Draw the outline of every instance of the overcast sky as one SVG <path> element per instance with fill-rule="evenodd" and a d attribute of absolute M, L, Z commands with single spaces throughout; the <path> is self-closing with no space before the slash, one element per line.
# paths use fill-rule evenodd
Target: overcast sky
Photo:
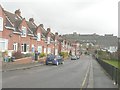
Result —
<path fill-rule="evenodd" d="M 37 25 L 42 24 L 44 24 L 45 29 L 48 27 L 50 27 L 52 32 L 57 32 L 60 34 L 67 34 L 71 33 L 76 32 L 79 34 L 91 34 L 96 33 L 101 35 L 108 34 L 112 34 L 117 35 L 118 33 L 118 1 L 120 0 L 15 0 L 14 2 L 10 0 L 1 0 L 0 2 L 1 4 L 4 9 L 14 13 L 14 12 L 16 9 L 20 9 L 21 11 L 22 16 L 26 18 L 26 20 L 27 20 L 32 17 L 34 18 L 35 22 Z M 11 2 L 8 2 L 9 1 Z"/>

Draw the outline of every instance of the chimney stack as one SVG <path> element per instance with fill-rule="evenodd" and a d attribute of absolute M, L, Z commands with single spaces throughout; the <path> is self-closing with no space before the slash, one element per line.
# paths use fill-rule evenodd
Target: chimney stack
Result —
<path fill-rule="evenodd" d="M 42 24 L 39 25 L 43 28 L 44 28 L 44 25 Z"/>
<path fill-rule="evenodd" d="M 32 17 L 31 19 L 30 17 L 29 22 L 34 23 L 34 19 Z"/>
<path fill-rule="evenodd" d="M 58 36 L 61 37 L 61 35 Z"/>
<path fill-rule="evenodd" d="M 58 32 L 56 32 L 55 35 L 58 35 Z"/>
<path fill-rule="evenodd" d="M 47 32 L 50 32 L 52 30 L 49 28 L 47 28 Z"/>
<path fill-rule="evenodd" d="M 58 32 L 56 32 L 55 34 L 57 37 L 58 33 Z"/>
<path fill-rule="evenodd" d="M 19 9 L 15 11 L 15 14 L 19 16 L 21 16 L 21 12 L 20 9 Z"/>

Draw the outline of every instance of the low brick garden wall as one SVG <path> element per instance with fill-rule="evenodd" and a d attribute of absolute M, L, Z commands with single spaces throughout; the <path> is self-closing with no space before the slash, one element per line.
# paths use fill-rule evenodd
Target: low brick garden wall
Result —
<path fill-rule="evenodd" d="M 25 58 L 17 59 L 16 58 L 14 62 L 2 62 L 3 67 L 5 65 L 9 65 L 7 64 L 11 65 L 10 64 L 14 65 L 23 64 L 27 64 L 35 62 L 35 60 L 32 60 L 32 57 L 27 57 Z M 40 63 L 45 63 L 46 57 L 42 57 L 44 58 L 39 58 L 38 61 Z"/>
<path fill-rule="evenodd" d="M 44 58 L 40 58 L 39 57 L 38 62 L 43 63 L 45 64 L 46 58 L 47 57 L 42 57 Z"/>
<path fill-rule="evenodd" d="M 30 57 L 25 57 L 27 58 L 16 59 L 15 62 L 11 62 L 14 64 L 24 64 L 31 63 L 32 62 L 32 58 Z"/>
<path fill-rule="evenodd" d="M 35 60 L 32 60 L 32 57 L 27 57 L 25 58 L 17 59 L 16 58 L 14 62 L 2 62 L 2 67 L 7 66 L 11 65 L 9 66 L 14 65 L 12 66 L 17 65 L 23 64 L 36 63 L 41 63 L 45 64 L 46 58 L 47 57 L 39 58 L 38 59 L 35 63 Z M 66 58 L 63 59 L 66 60 L 70 57 L 66 57 Z"/>

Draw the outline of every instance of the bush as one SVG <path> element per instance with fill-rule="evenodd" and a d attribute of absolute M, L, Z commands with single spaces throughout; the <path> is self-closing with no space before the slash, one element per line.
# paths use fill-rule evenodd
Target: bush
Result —
<path fill-rule="evenodd" d="M 89 53 L 85 52 L 83 53 L 86 55 Z"/>
<path fill-rule="evenodd" d="M 15 51 L 17 52 L 13 52 L 12 55 L 14 57 L 16 58 L 14 59 L 19 59 L 23 57 L 23 53 L 22 55 L 21 51 Z"/>
<path fill-rule="evenodd" d="M 102 50 L 98 51 L 98 58 L 102 59 L 106 59 L 109 60 L 110 58 L 110 53 L 106 51 L 100 51 Z"/>
<path fill-rule="evenodd" d="M 68 52 L 60 52 L 59 55 L 62 56 L 63 56 L 63 58 L 69 57 L 68 56 Z"/>
<path fill-rule="evenodd" d="M 39 56 L 39 58 L 45 57 L 47 55 L 44 53 L 40 53 Z"/>
<path fill-rule="evenodd" d="M 8 51 L 4 51 L 6 52 L 2 52 L 2 57 L 6 57 L 4 56 L 8 55 Z"/>

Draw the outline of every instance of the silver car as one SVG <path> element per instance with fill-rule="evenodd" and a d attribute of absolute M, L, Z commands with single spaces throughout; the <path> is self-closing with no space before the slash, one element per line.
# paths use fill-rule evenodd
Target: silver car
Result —
<path fill-rule="evenodd" d="M 76 55 L 72 55 L 71 58 L 71 60 L 77 60 L 77 56 Z"/>

